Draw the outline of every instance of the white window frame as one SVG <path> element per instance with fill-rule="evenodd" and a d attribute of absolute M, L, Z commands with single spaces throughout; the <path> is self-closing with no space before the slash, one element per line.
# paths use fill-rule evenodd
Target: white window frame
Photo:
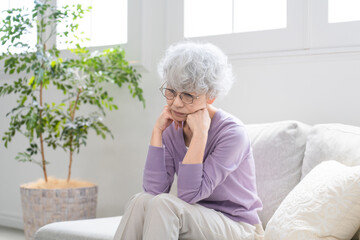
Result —
<path fill-rule="evenodd" d="M 311 1 L 310 9 L 312 13 L 312 17 L 309 25 L 310 29 L 311 40 L 310 45 L 311 48 L 349 48 L 356 49 L 360 47 L 360 35 L 358 29 L 360 29 L 360 21 L 345 22 L 335 23 L 328 23 L 328 0 L 317 0 L 315 1 Z"/>
<path fill-rule="evenodd" d="M 360 33 L 356 30 L 360 29 L 360 21 L 337 23 L 328 23 L 328 0 L 287 0 L 287 28 L 245 33 L 237 33 L 221 35 L 189 38 L 190 40 L 215 43 L 218 46 L 232 59 L 244 59 L 306 55 L 317 54 L 326 54 L 339 53 L 360 52 Z M 183 22 L 184 10 L 183 1 L 167 1 L 166 26 L 166 45 L 168 46 L 184 39 L 183 32 Z"/>
<path fill-rule="evenodd" d="M 304 21 L 304 13 L 306 13 L 307 1 L 299 0 L 287 0 L 287 28 L 252 32 L 227 34 L 211 36 L 187 38 L 196 41 L 200 41 L 211 42 L 217 45 L 228 55 L 237 55 L 258 53 L 282 51 L 286 50 L 288 51 L 300 49 L 303 49 L 305 45 L 306 39 L 305 29 L 307 25 Z M 166 17 L 167 21 L 166 28 L 166 44 L 169 45 L 184 39 L 183 28 L 184 30 L 184 1 L 167 1 L 167 13 Z"/>

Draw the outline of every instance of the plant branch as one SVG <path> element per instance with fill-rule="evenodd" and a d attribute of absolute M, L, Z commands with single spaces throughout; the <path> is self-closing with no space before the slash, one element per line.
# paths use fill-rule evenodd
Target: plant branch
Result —
<path fill-rule="evenodd" d="M 69 182 L 71 177 L 71 171 L 73 159 L 73 151 L 72 146 L 73 138 L 73 134 L 71 134 L 70 139 L 70 146 L 69 144 L 70 152 L 70 158 L 68 171 L 68 175 L 67 182 Z M 73 106 L 70 105 L 70 112 L 71 120 L 74 121 L 76 108 L 77 105 L 79 100 L 79 97 L 82 91 L 82 89 L 80 86 L 78 89 L 76 100 Z"/>
<path fill-rule="evenodd" d="M 43 139 L 42 133 L 40 130 L 40 139 L 41 151 L 42 161 L 42 165 L 45 181 L 46 182 L 48 182 L 47 175 L 46 167 L 46 163 L 44 154 L 44 150 Z M 40 88 L 40 104 L 39 117 L 39 121 L 41 121 L 42 117 L 42 97 L 43 83 L 41 83 Z M 40 124 L 41 126 L 41 123 Z"/>

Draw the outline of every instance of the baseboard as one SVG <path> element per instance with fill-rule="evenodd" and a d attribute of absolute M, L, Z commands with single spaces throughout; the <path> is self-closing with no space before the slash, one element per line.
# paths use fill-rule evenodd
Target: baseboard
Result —
<path fill-rule="evenodd" d="M 14 228 L 19 229 L 23 229 L 23 221 L 22 216 L 15 215 L 7 213 L 1 212 L 0 213 L 0 226 L 2 226 Z"/>

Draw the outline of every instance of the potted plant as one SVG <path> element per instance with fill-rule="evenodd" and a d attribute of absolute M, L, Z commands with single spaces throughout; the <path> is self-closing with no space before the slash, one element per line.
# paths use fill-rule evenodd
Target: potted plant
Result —
<path fill-rule="evenodd" d="M 141 76 L 125 59 L 125 52 L 120 48 L 107 49 L 101 52 L 91 52 L 85 47 L 81 47 L 79 43 L 68 53 L 69 57 L 61 57 L 62 53 L 54 44 L 48 44 L 55 36 L 63 38 L 67 42 L 72 43 L 69 37 L 77 34 L 78 25 L 76 21 L 82 18 L 86 11 L 90 11 L 91 8 L 84 10 L 81 5 L 66 6 L 58 8 L 46 0 L 42 2 L 36 1 L 33 9 L 20 8 L 7 10 L 0 28 L 1 45 L 6 46 L 6 50 L 0 55 L 0 61 L 4 63 L 1 71 L 8 75 L 16 75 L 17 80 L 0 84 L 0 96 L 11 95 L 16 95 L 17 99 L 14 108 L 6 115 L 10 117 L 9 127 L 2 139 L 6 148 L 17 132 L 23 134 L 29 141 L 29 146 L 23 151 L 18 153 L 16 160 L 23 162 L 31 162 L 37 164 L 42 168 L 44 180 L 35 184 L 23 184 L 21 188 L 24 222 L 24 227 L 26 239 L 32 239 L 34 232 L 40 227 L 48 223 L 56 221 L 71 220 L 95 217 L 96 210 L 97 186 L 93 184 L 82 186 L 83 182 L 75 182 L 71 180 L 71 171 L 73 159 L 73 153 L 78 153 L 81 146 L 85 146 L 90 128 L 103 138 L 107 135 L 112 135 L 110 129 L 101 121 L 108 110 L 119 109 L 106 89 L 105 85 L 110 84 L 121 87 L 126 83 L 133 98 L 137 97 L 145 106 L 145 102 L 139 83 Z M 48 176 L 46 166 L 49 161 L 46 157 L 46 147 L 56 149 L 61 148 L 69 153 L 69 163 L 67 180 L 53 180 L 62 184 L 61 189 L 52 182 Z M 36 44 L 27 43 L 23 37 L 35 30 L 37 38 Z M 43 91 L 49 91 L 62 97 L 55 101 L 44 99 Z M 87 105 L 96 110 L 79 114 L 79 107 Z M 56 28 L 56 24 L 67 20 L 71 20 L 61 32 Z M 86 206 L 91 207 L 90 211 Z"/>

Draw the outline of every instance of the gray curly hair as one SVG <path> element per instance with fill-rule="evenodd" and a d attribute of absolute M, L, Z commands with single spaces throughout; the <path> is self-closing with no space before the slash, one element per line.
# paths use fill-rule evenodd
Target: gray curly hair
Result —
<path fill-rule="evenodd" d="M 173 89 L 178 92 L 194 92 L 198 94 L 206 94 L 211 99 L 225 96 L 231 88 L 234 78 L 232 72 L 232 68 L 228 61 L 227 57 L 219 48 L 212 44 L 208 43 L 197 43 L 188 41 L 186 42 L 181 42 L 171 46 L 167 49 L 165 55 L 158 65 L 158 72 L 163 81 L 166 82 L 168 87 Z"/>

